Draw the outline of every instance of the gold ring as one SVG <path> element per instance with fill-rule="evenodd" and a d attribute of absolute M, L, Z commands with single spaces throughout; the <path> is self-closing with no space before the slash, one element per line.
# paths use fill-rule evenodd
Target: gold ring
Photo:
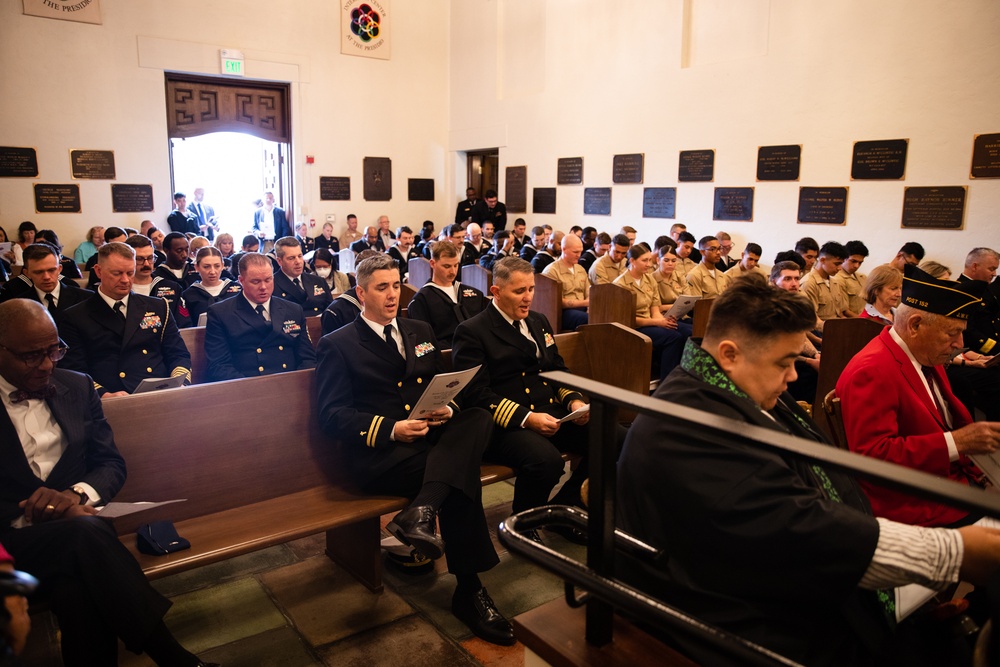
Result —
<path fill-rule="evenodd" d="M 46 505 L 46 509 L 49 510 L 54 510 L 55 508 L 55 506 L 50 504 L 48 505 Z"/>

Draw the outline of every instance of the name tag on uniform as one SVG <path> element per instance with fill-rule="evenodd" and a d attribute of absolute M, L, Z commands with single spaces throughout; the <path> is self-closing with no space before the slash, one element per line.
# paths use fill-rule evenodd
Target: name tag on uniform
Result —
<path fill-rule="evenodd" d="M 546 332 L 544 334 L 544 339 L 546 347 L 551 346 L 556 344 L 553 337 L 550 333 Z"/>
<path fill-rule="evenodd" d="M 432 343 L 428 342 L 424 342 L 416 345 L 415 350 L 415 357 L 421 357 L 425 355 L 434 351 L 435 347 Z"/>
<path fill-rule="evenodd" d="M 293 320 L 283 322 L 283 332 L 286 334 L 295 336 L 300 334 L 301 330 L 301 326 L 297 322 Z"/>
<path fill-rule="evenodd" d="M 140 322 L 140 328 L 144 330 L 158 328 L 161 324 L 161 320 L 159 316 L 153 312 L 146 312 Z"/>
<path fill-rule="evenodd" d="M 157 289 L 157 296 L 160 298 L 174 297 L 176 295 L 176 291 L 172 288 L 166 287 L 162 287 Z"/>

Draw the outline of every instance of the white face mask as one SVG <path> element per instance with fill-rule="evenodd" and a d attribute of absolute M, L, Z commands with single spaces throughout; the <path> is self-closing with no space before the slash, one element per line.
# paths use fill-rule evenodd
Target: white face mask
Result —
<path fill-rule="evenodd" d="M 325 279 L 331 275 L 332 269 L 330 268 L 316 268 L 315 271 L 318 276 Z"/>

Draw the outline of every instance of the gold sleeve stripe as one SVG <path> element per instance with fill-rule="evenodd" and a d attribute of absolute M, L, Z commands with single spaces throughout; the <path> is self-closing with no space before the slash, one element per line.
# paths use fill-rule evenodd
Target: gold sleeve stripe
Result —
<path fill-rule="evenodd" d="M 188 382 L 191 382 L 191 370 L 184 367 L 179 366 L 174 368 L 171 374 L 171 377 L 180 376 L 185 376 Z"/>
<path fill-rule="evenodd" d="M 986 343 L 982 347 L 982 351 L 981 349 L 982 354 L 989 354 L 994 347 L 997 342 L 993 339 L 988 339 Z"/>
<path fill-rule="evenodd" d="M 567 396 L 574 392 L 564 388 L 559 388 L 557 391 L 557 395 L 560 401 L 561 402 L 565 400 Z"/>
<path fill-rule="evenodd" d="M 512 417 L 519 406 L 520 405 L 508 399 L 502 399 L 497 409 L 494 414 L 494 419 L 495 423 L 503 428 L 507 428 Z"/>
<path fill-rule="evenodd" d="M 366 441 L 366 445 L 370 447 L 375 447 L 378 431 L 384 419 L 382 416 L 375 416 L 372 421 L 369 430 Z"/>

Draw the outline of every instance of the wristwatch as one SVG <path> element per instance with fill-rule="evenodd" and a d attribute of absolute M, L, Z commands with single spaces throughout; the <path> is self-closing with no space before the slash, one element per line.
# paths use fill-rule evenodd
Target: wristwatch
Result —
<path fill-rule="evenodd" d="M 80 499 L 79 504 L 84 505 L 89 501 L 89 497 L 86 491 L 82 486 L 77 485 L 72 487 L 71 486 L 71 491 L 79 495 Z"/>

